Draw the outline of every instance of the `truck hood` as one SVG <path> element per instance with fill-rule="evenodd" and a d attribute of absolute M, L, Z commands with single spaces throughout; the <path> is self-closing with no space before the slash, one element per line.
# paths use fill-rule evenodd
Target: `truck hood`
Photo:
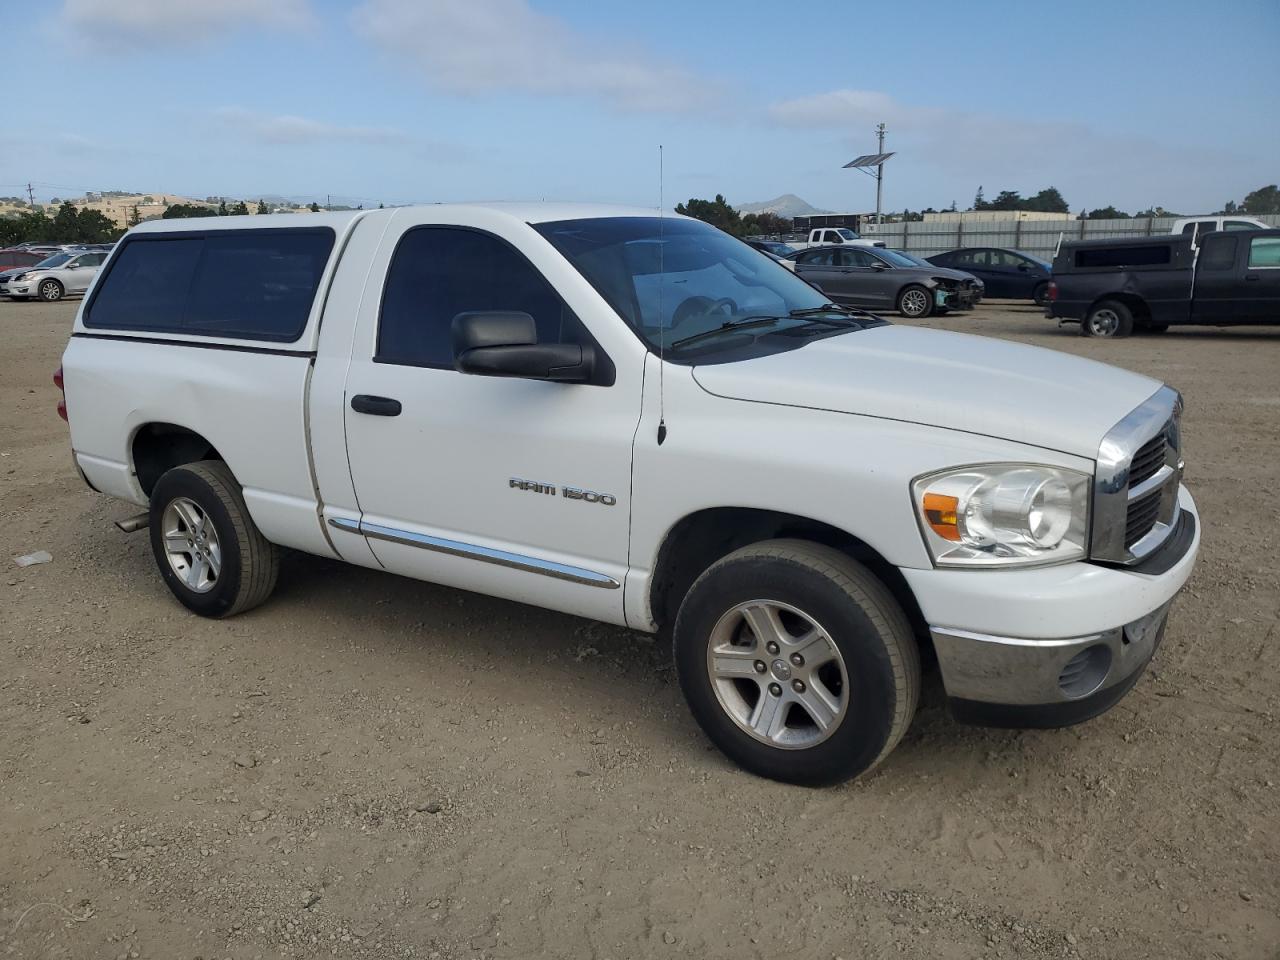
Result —
<path fill-rule="evenodd" d="M 1000 438 L 1095 459 L 1102 437 L 1120 420 L 1160 388 L 1160 382 L 1104 364 L 1053 351 L 990 338 L 902 326 L 884 326 L 818 340 L 796 350 L 738 362 L 694 367 L 691 375 L 705 391 L 724 398 L 824 410 L 916 423 Z"/>

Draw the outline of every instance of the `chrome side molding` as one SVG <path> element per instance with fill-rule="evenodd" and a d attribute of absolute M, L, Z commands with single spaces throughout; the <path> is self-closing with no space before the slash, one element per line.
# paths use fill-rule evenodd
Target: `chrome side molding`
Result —
<path fill-rule="evenodd" d="M 611 577 L 587 569 L 496 549 L 345 518 L 329 518 L 328 523 L 337 529 L 371 538 L 493 564 L 579 584 L 606 589 L 619 589 L 620 583 Z"/>

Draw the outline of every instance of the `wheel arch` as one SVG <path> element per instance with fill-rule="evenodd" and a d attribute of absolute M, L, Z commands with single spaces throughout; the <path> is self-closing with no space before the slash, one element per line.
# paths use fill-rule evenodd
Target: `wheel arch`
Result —
<path fill-rule="evenodd" d="M 1135 294 L 1126 292 L 1116 292 L 1102 295 L 1095 298 L 1089 305 L 1084 315 L 1082 322 L 1087 321 L 1094 311 L 1105 302 L 1112 301 L 1122 304 L 1128 308 L 1133 316 L 1135 323 L 1144 325 L 1151 320 L 1150 308 L 1145 299 Z"/>
<path fill-rule="evenodd" d="M 649 611 L 659 630 L 670 630 L 681 602 L 698 576 L 719 559 L 749 544 L 775 539 L 800 539 L 831 546 L 864 565 L 883 582 L 903 608 L 922 647 L 928 646 L 928 628 L 915 597 L 900 570 L 868 543 L 845 530 L 825 522 L 785 512 L 743 507 L 717 507 L 703 509 L 682 517 L 668 529 L 658 549 L 649 585 Z"/>
<path fill-rule="evenodd" d="M 131 469 L 143 493 L 149 498 L 156 483 L 166 471 L 180 465 L 206 460 L 226 461 L 211 441 L 198 432 L 179 424 L 157 421 L 151 421 L 137 426 L 129 442 L 129 461 Z"/>

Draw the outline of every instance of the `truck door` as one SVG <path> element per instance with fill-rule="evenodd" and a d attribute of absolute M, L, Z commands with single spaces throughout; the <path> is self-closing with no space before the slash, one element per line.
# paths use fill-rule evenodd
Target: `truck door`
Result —
<path fill-rule="evenodd" d="M 516 244 L 532 248 L 530 227 L 506 218 L 495 219 L 493 231 L 424 222 L 421 210 L 396 212 L 379 249 L 360 305 L 346 385 L 345 423 L 350 471 L 361 516 L 328 518 L 338 536 L 364 536 L 377 559 L 388 571 L 623 624 L 623 584 L 628 550 L 632 441 L 640 415 L 642 359 L 588 385 L 462 374 L 454 370 L 451 326 L 454 316 L 469 311 L 522 311 L 535 318 L 539 342 L 591 343 L 599 350 L 597 369 L 609 371 L 613 360 L 578 315 L 601 307 L 572 283 L 577 311 Z M 534 251 L 551 265 L 558 256 L 549 246 Z"/>
<path fill-rule="evenodd" d="M 1232 235 L 1220 233 L 1206 236 L 1202 242 L 1196 260 L 1191 314 L 1192 322 L 1213 324 L 1233 322 L 1237 320 L 1244 283 L 1240 277 L 1242 268 L 1237 268 L 1237 238 Z"/>
<path fill-rule="evenodd" d="M 1247 244 L 1247 251 L 1243 257 L 1243 282 L 1238 285 L 1237 314 L 1240 322 L 1276 324 L 1280 322 L 1280 235 L 1260 236 L 1249 236 L 1245 234 L 1240 237 L 1241 246 Z"/>

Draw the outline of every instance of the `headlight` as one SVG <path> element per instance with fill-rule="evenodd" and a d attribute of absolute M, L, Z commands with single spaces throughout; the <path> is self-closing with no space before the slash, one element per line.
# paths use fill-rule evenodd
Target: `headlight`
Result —
<path fill-rule="evenodd" d="M 1007 566 L 1064 562 L 1084 557 L 1088 523 L 1090 476 L 1072 470 L 1028 464 L 988 464 L 950 470 L 921 477 L 912 483 L 913 500 L 927 546 L 937 566 Z"/>
<path fill-rule="evenodd" d="M 9 278 L 10 281 L 20 281 L 28 279 L 32 275 L 29 273 L 24 273 Z"/>

